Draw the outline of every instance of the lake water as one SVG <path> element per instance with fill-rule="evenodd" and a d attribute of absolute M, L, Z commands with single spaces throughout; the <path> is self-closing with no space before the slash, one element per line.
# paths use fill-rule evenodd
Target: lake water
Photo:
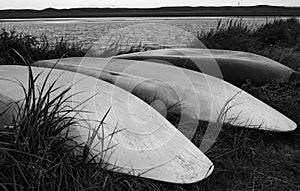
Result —
<path fill-rule="evenodd" d="M 199 32 L 205 32 L 214 28 L 218 25 L 219 19 L 224 24 L 230 20 L 234 20 L 243 19 L 243 22 L 253 28 L 255 28 L 267 22 L 274 20 L 274 17 L 247 17 L 243 18 L 233 17 L 143 17 L 132 17 L 122 18 L 115 17 L 113 18 L 79 18 L 57 19 L 22 19 L 0 20 L 0 27 L 4 27 L 8 29 L 13 29 L 37 36 L 45 34 L 51 42 L 58 37 L 63 37 L 68 40 L 76 42 L 83 43 L 87 46 L 94 44 L 102 47 L 106 47 L 112 44 L 117 43 L 122 46 L 135 44 L 155 44 L 167 46 L 178 47 L 188 46 L 191 42 L 195 40 L 195 35 Z"/>

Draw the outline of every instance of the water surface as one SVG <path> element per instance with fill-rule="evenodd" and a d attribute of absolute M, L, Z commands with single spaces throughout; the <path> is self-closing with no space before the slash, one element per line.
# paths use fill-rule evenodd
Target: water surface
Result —
<path fill-rule="evenodd" d="M 108 46 L 113 43 L 125 44 L 129 45 L 136 44 L 156 44 L 168 46 L 188 46 L 191 42 L 195 40 L 195 35 L 199 32 L 206 32 L 214 28 L 218 25 L 219 19 L 223 24 L 232 19 L 234 20 L 243 19 L 244 23 L 252 28 L 255 28 L 267 22 L 274 20 L 274 17 L 198 17 L 113 17 L 111 18 L 70 18 L 32 19 L 10 19 L 0 20 L 1 26 L 9 29 L 13 29 L 37 36 L 45 34 L 52 43 L 57 37 L 63 37 L 68 40 L 75 42 L 83 43 L 87 46 L 91 45 L 95 43 L 102 46 Z"/>

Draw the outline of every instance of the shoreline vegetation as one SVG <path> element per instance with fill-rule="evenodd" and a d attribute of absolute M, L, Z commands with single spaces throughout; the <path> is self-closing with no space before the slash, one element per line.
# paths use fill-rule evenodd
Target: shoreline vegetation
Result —
<path fill-rule="evenodd" d="M 299 128 L 293 132 L 281 133 L 262 131 L 225 125 L 213 146 L 205 153 L 215 165 L 214 173 L 205 180 L 191 185 L 178 185 L 149 180 L 108 171 L 101 166 L 84 162 L 79 157 L 75 157 L 64 145 L 64 140 L 55 139 L 55 129 L 51 129 L 38 137 L 40 145 L 33 141 L 28 144 L 19 138 L 17 142 L 12 139 L 6 143 L 0 138 L 0 188 L 6 190 L 121 190 L 173 190 L 177 191 L 188 190 L 300 190 L 299 180 L 300 174 L 300 83 L 277 83 L 255 84 L 248 82 L 240 86 L 246 91 L 278 110 L 296 122 Z M 223 25 L 219 25 L 214 29 L 206 33 L 199 33 L 198 38 L 209 48 L 217 48 L 253 52 L 273 59 L 296 70 L 300 68 L 300 23 L 298 19 L 291 18 L 284 20 L 276 20 L 266 24 L 254 30 L 247 27 L 242 20 L 229 22 Z M 24 60 L 29 64 L 37 60 L 77 56 L 84 56 L 87 51 L 82 45 L 75 42 L 69 42 L 62 37 L 53 42 L 49 42 L 46 36 L 37 37 L 2 28 L 0 32 L 0 64 L 24 64 Z M 68 120 L 54 116 L 54 120 L 40 118 L 41 126 L 35 126 L 34 131 L 30 131 L 30 123 L 17 123 L 23 131 L 16 131 L 19 135 L 33 137 L 42 127 L 46 127 L 47 123 Z M 32 117 L 36 119 L 40 116 L 52 116 L 53 112 L 46 113 L 42 106 L 36 107 L 28 108 L 28 113 L 35 114 L 31 116 L 22 115 L 23 118 Z M 208 124 L 204 122 L 199 124 L 198 134 L 192 140 L 195 145 L 199 146 L 203 130 Z M 122 52 L 126 53 L 145 50 L 143 46 L 138 45 Z M 0 137 L 15 136 L 15 134 L 7 134 L 0 130 Z M 27 101 L 32 102 L 32 98 L 28 97 Z M 73 120 L 68 122 L 73 125 Z M 48 160 L 36 160 L 44 158 Z"/>
<path fill-rule="evenodd" d="M 213 17 L 224 16 L 300 16 L 300 7 L 289 7 L 277 6 L 259 5 L 257 6 L 235 6 L 213 7 L 171 7 L 149 8 L 82 8 L 60 9 L 49 8 L 41 10 L 21 9 L 14 9 L 0 10 L 0 19 L 11 19 L 46 18 L 68 18 L 91 17 L 180 17 L 203 16 Z"/>

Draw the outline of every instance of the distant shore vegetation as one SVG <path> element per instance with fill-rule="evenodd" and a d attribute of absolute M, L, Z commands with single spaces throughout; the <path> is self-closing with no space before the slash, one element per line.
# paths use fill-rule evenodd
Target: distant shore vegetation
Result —
<path fill-rule="evenodd" d="M 61 112 L 61 108 L 55 107 L 57 111 L 47 111 L 57 102 L 52 102 L 46 97 L 41 97 L 38 107 L 28 105 L 27 112 L 33 115 L 20 114 L 19 119 L 34 119 L 38 118 L 40 123 L 22 123 L 15 121 L 15 126 L 22 130 L 14 132 L 13 129 L 9 132 L 0 131 L 0 190 L 136 190 L 173 190 L 177 191 L 190 190 L 300 190 L 299 180 L 300 174 L 300 83 L 269 83 L 257 85 L 247 81 L 241 88 L 278 110 L 293 120 L 298 124 L 298 128 L 295 132 L 284 133 L 269 132 L 230 126 L 224 126 L 215 144 L 206 154 L 215 165 L 214 173 L 205 180 L 191 185 L 177 185 L 144 179 L 108 171 L 101 166 L 85 162 L 82 158 L 74 155 L 69 148 L 64 146 L 66 139 L 61 140 L 54 137 L 59 133 L 53 125 L 55 123 L 59 124 L 59 131 L 77 122 L 66 118 L 57 118 L 55 113 Z M 265 56 L 277 61 L 295 70 L 300 70 L 300 24 L 298 19 L 291 18 L 283 20 L 276 20 L 261 26 L 256 29 L 251 29 L 240 20 L 218 25 L 215 29 L 205 33 L 199 32 L 197 37 L 207 47 L 213 49 L 226 49 L 251 52 Z M 83 56 L 88 52 L 88 48 L 79 43 L 67 41 L 62 37 L 50 42 L 45 35 L 35 36 L 3 28 L 0 32 L 0 63 L 9 65 L 29 63 L 39 60 Z M 127 53 L 146 50 L 140 45 L 136 45 L 121 53 Z M 39 139 L 40 146 L 34 141 L 28 142 L 24 139 L 16 139 L 17 135 L 27 136 L 33 140 Z M 34 136 L 47 126 L 51 129 L 46 133 Z M 192 140 L 195 145 L 200 145 L 198 135 Z M 35 97 L 28 96 L 26 102 L 31 103 Z M 199 132 L 207 124 L 204 122 L 199 125 Z M 65 94 L 60 94 L 62 99 Z M 43 100 L 48 100 L 45 104 Z"/>
<path fill-rule="evenodd" d="M 42 18 L 57 18 L 102 17 L 177 17 L 206 16 L 211 17 L 234 16 L 300 16 L 300 7 L 268 6 L 270 5 L 259 5 L 255 6 L 236 6 L 208 7 L 204 6 L 194 7 L 187 6 L 148 8 L 81 8 L 61 9 L 49 8 L 42 10 L 32 10 L 28 9 L 12 10 L 0 10 L 0 19 L 15 19 Z"/>

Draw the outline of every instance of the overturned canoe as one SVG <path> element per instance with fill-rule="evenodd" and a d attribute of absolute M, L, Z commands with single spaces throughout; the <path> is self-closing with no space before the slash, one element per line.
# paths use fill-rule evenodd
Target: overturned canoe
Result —
<path fill-rule="evenodd" d="M 171 113 L 187 120 L 201 120 L 216 123 L 223 122 L 238 126 L 274 131 L 292 131 L 297 127 L 296 123 L 264 103 L 238 88 L 228 83 L 214 77 L 201 73 L 168 65 L 148 62 L 142 62 L 119 59 L 107 59 L 99 58 L 84 57 L 80 58 L 68 58 L 57 60 L 45 60 L 34 63 L 35 66 L 44 67 L 54 67 L 59 69 L 68 70 L 81 73 L 105 80 L 133 93 L 145 101 L 149 104 L 158 101 L 164 104 Z M 193 132 L 196 128 L 189 128 L 184 130 Z M 154 94 L 148 94 L 148 92 L 154 92 Z"/>
<path fill-rule="evenodd" d="M 73 108 L 79 106 L 74 112 L 83 109 L 81 122 L 73 130 L 73 135 L 80 135 L 76 141 L 79 143 L 87 143 L 90 147 L 95 155 L 107 162 L 113 171 L 120 172 L 157 180 L 181 184 L 197 182 L 209 176 L 213 169 L 211 161 L 181 133 L 158 113 L 152 108 L 141 100 L 124 90 L 106 82 L 84 75 L 72 72 L 60 70 L 52 70 L 50 76 L 46 83 L 46 88 L 56 82 L 54 88 L 61 88 L 52 92 L 52 96 L 59 94 L 63 90 L 67 88 L 72 88 L 66 93 L 65 97 L 71 96 L 69 101 L 63 103 Z M 24 99 L 24 93 L 20 83 L 28 88 L 28 71 L 26 66 L 0 66 L 0 80 L 1 94 L 12 100 L 20 100 Z M 48 74 L 50 69 L 33 67 L 32 69 L 34 76 L 40 74 L 35 83 L 37 96 L 38 88 L 42 87 Z M 105 117 L 103 125 L 98 124 Z M 107 148 L 111 148 L 106 151 L 102 151 Z M 102 126 L 103 129 L 97 129 Z"/>
<path fill-rule="evenodd" d="M 250 80 L 254 82 L 286 82 L 300 80 L 300 73 L 273 60 L 256 54 L 237 51 L 210 49 L 180 48 L 176 49 L 164 49 L 120 55 L 113 58 L 136 60 L 142 60 L 174 65 L 183 68 L 189 69 L 211 75 L 237 85 L 243 84 L 246 80 Z M 220 76 L 219 70 L 222 72 Z"/>

